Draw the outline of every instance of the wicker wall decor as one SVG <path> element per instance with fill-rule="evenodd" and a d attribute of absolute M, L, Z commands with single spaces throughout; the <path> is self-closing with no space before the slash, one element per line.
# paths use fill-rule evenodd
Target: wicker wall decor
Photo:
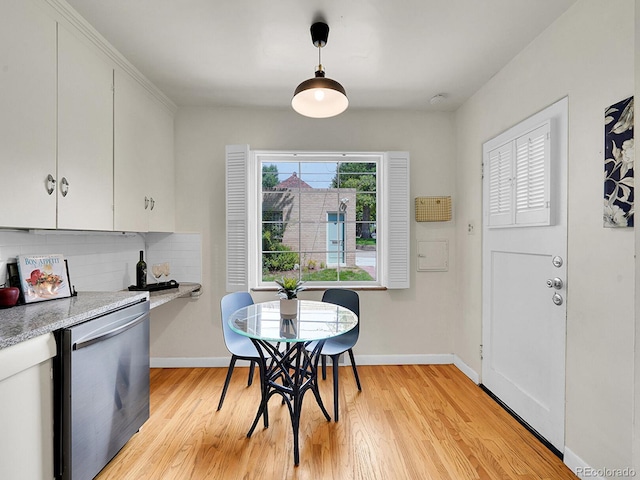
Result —
<path fill-rule="evenodd" d="M 415 218 L 417 222 L 427 222 L 450 221 L 452 217 L 451 200 L 451 196 L 437 196 L 433 197 L 416 197 L 415 202 Z"/>

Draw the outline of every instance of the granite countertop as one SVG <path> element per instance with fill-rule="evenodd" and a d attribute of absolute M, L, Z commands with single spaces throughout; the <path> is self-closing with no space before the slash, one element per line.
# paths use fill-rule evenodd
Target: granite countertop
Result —
<path fill-rule="evenodd" d="M 183 283 L 176 289 L 171 289 L 152 293 L 140 291 L 132 292 L 128 291 L 106 292 L 78 292 L 77 296 L 18 306 L 6 309 L 0 309 L 0 349 L 8 347 L 32 338 L 74 325 L 99 316 L 113 310 L 145 300 L 150 299 L 150 307 L 154 308 L 177 298 L 197 295 L 201 288 L 200 284 L 192 283 Z"/>

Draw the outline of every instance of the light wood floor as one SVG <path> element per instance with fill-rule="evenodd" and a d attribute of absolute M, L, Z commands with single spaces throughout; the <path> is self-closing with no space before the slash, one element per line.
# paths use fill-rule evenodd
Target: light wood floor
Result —
<path fill-rule="evenodd" d="M 566 466 L 455 367 L 450 365 L 410 365 L 406 366 L 359 366 L 363 392 L 358 392 L 350 367 L 340 367 L 340 422 L 325 420 L 311 393 L 306 396 L 302 412 L 300 436 L 300 465 L 294 468 L 291 424 L 287 408 L 275 396 L 269 404 L 270 427 L 263 430 L 261 422 L 251 438 L 245 437 L 257 409 L 260 396 L 257 378 L 252 387 L 246 387 L 248 368 L 236 368 L 222 411 L 216 409 L 226 372 L 224 368 L 151 369 L 151 418 L 99 475 L 97 480 L 222 479 L 260 479 L 264 480 L 301 479 L 371 480 L 422 479 L 540 479 L 559 480 L 576 478 Z M 320 381 L 322 397 L 329 412 L 333 411 L 331 374 L 329 368 L 327 381 Z"/>

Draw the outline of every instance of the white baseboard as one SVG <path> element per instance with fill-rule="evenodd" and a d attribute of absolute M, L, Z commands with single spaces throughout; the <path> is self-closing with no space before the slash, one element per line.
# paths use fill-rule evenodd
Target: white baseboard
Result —
<path fill-rule="evenodd" d="M 606 480 L 605 476 L 601 476 L 606 472 L 591 467 L 581 458 L 569 449 L 570 448 L 565 447 L 563 461 L 572 472 L 581 479 L 598 480 Z"/>
<path fill-rule="evenodd" d="M 448 364 L 453 364 L 475 383 L 479 384 L 479 377 L 477 373 L 456 356 L 452 354 L 425 354 L 421 355 L 355 355 L 356 365 L 403 365 L 420 364 L 425 365 Z M 210 367 L 228 367 L 230 359 L 230 357 L 152 357 L 149 365 L 153 368 L 187 368 Z M 244 361 L 238 361 L 237 366 L 248 366 L 248 362 Z M 344 356 L 345 365 L 350 365 L 348 354 Z"/>
<path fill-rule="evenodd" d="M 480 378 L 479 374 L 465 363 L 456 355 L 454 355 L 453 364 L 463 373 L 471 380 L 477 385 L 480 383 Z"/>
<path fill-rule="evenodd" d="M 231 356 L 225 357 L 150 357 L 150 368 L 188 368 L 211 367 L 228 367 Z M 236 362 L 236 366 L 249 366 L 248 362 L 240 360 Z"/>
<path fill-rule="evenodd" d="M 451 354 L 431 354 L 427 355 L 355 355 L 356 365 L 397 365 L 420 364 L 450 364 L 454 363 L 454 356 Z M 230 357 L 152 357 L 149 365 L 153 368 L 186 368 L 209 367 L 226 367 L 229 365 Z M 345 365 L 350 365 L 349 359 L 348 355 L 344 355 L 343 360 Z M 237 366 L 248 365 L 248 362 L 238 361 Z"/>
<path fill-rule="evenodd" d="M 453 364 L 453 354 L 417 354 L 415 355 L 356 355 L 355 358 L 357 365 L 403 365 L 422 364 L 426 365 L 431 364 Z M 345 355 L 345 360 L 348 364 L 348 355 Z"/>

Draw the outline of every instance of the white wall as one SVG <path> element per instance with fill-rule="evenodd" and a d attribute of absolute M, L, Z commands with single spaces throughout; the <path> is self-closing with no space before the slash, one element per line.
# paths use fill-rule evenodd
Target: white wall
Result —
<path fill-rule="evenodd" d="M 640 471 L 640 309 L 635 308 L 635 323 L 636 327 L 635 334 L 634 359 L 634 411 L 633 434 L 633 466 L 636 471 Z M 635 0 L 635 37 L 634 42 L 635 50 L 634 54 L 635 59 L 634 63 L 635 71 L 635 98 L 640 97 L 640 0 Z M 640 262 L 636 256 L 635 267 L 635 306 L 640 305 Z M 635 227 L 635 251 L 640 253 L 640 222 Z M 634 116 L 635 124 L 633 129 L 637 132 L 640 127 L 640 118 Z"/>
<path fill-rule="evenodd" d="M 201 232 L 203 248 L 203 294 L 198 300 L 182 307 L 170 305 L 158 309 L 152 327 L 152 357 L 188 357 L 197 363 L 198 359 L 223 358 L 228 362 L 228 354 L 222 341 L 218 302 L 225 293 L 225 172 L 224 153 L 226 144 L 248 143 L 254 149 L 351 150 L 363 151 L 408 150 L 411 154 L 411 197 L 431 195 L 452 195 L 455 211 L 454 146 L 453 115 L 445 113 L 428 114 L 413 112 L 381 111 L 347 112 L 333 119 L 315 120 L 302 117 L 291 110 L 183 107 L 179 110 L 176 119 L 176 184 L 177 194 L 176 217 L 178 230 Z M 424 354 L 452 354 L 452 320 L 456 315 L 458 301 L 455 295 L 455 255 L 451 255 L 449 272 L 415 272 L 416 239 L 449 239 L 451 252 L 455 251 L 454 222 L 419 224 L 412 222 L 412 288 L 407 290 L 361 292 L 362 330 L 355 354 L 363 361 L 401 362 L 406 354 L 408 362 L 425 360 Z M 255 300 L 275 299 L 275 292 L 254 293 Z M 303 292 L 302 298 L 319 298 L 322 292 Z"/>
<path fill-rule="evenodd" d="M 604 114 L 605 107 L 634 94 L 634 1 L 580 0 L 459 109 L 456 115 L 457 147 L 457 191 L 462 193 L 458 207 L 457 240 L 458 286 L 462 303 L 461 315 L 454 328 L 454 350 L 472 369 L 481 370 L 478 349 L 481 339 L 481 238 L 467 236 L 464 218 L 481 222 L 481 187 L 480 172 L 482 143 L 564 96 L 569 95 L 569 159 L 567 323 L 566 445 L 571 452 L 594 468 L 630 467 L 633 380 L 634 296 L 634 229 L 606 229 L 602 227 Z"/>

